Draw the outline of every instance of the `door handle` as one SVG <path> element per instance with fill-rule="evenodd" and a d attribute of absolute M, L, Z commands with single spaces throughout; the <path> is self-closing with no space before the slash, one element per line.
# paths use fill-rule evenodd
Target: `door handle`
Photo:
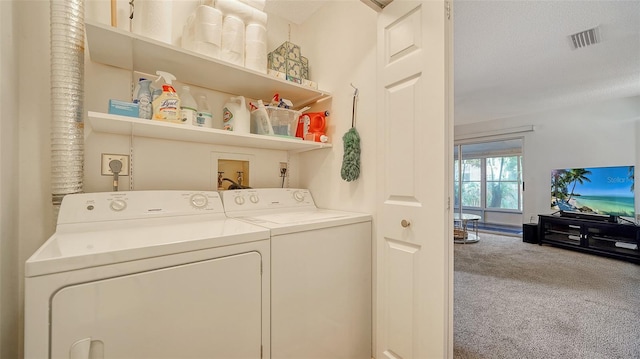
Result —
<path fill-rule="evenodd" d="M 411 222 L 405 219 L 404 218 L 401 222 L 401 226 L 404 228 L 406 228 L 410 226 L 411 224 Z"/>

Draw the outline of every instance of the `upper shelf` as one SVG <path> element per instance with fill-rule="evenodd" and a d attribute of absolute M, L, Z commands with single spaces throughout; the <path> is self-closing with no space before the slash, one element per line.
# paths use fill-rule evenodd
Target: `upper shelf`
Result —
<path fill-rule="evenodd" d="M 280 97 L 291 100 L 295 107 L 299 108 L 330 96 L 330 93 L 304 86 L 206 56 L 133 33 L 95 22 L 86 21 L 85 26 L 90 57 L 92 61 L 124 69 L 152 74 L 159 70 L 171 72 L 181 82 L 214 90 L 269 102 L 276 92 Z"/>
<path fill-rule="evenodd" d="M 182 141 L 221 145 L 280 150 L 295 152 L 301 152 L 332 147 L 332 144 L 301 140 L 297 138 L 240 133 L 210 128 L 195 127 L 195 126 L 143 119 L 89 111 L 87 121 L 93 130 L 99 132 Z"/>

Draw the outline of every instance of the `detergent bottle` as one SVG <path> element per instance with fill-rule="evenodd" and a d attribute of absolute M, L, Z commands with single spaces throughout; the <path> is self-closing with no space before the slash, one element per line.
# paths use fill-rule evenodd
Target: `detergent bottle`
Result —
<path fill-rule="evenodd" d="M 258 100 L 258 104 L 250 103 L 250 105 L 252 110 L 250 116 L 251 123 L 250 126 L 250 132 L 256 134 L 273 135 L 274 133 L 272 126 L 270 122 L 269 116 L 267 111 L 262 100 Z"/>
<path fill-rule="evenodd" d="M 167 121 L 175 123 L 183 123 L 181 113 L 181 102 L 179 97 L 172 85 L 172 81 L 175 80 L 175 76 L 167 72 L 159 71 L 155 73 L 165 80 L 162 86 L 162 92 L 158 97 L 153 100 L 153 114 L 152 119 L 156 120 Z"/>
<path fill-rule="evenodd" d="M 181 103 L 181 116 L 182 122 L 188 124 L 192 124 L 196 123 L 197 111 L 198 107 L 196 101 L 191 94 L 189 86 L 182 86 L 182 91 L 180 95 Z"/>
<path fill-rule="evenodd" d="M 238 96 L 236 97 L 231 97 L 224 106 L 223 111 L 223 130 L 233 131 L 243 133 L 250 133 L 250 114 L 243 96 Z"/>
<path fill-rule="evenodd" d="M 199 127 L 212 127 L 213 120 L 213 116 L 210 110 L 207 99 L 205 95 L 200 95 L 198 99 L 198 111 L 196 119 L 192 124 Z"/>

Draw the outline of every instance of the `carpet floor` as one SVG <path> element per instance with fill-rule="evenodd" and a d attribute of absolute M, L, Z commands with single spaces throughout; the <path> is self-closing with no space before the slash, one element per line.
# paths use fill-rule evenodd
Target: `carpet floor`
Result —
<path fill-rule="evenodd" d="M 454 248 L 454 359 L 510 358 L 578 358 L 583 359 L 640 358 L 640 265 L 548 246 L 525 243 L 519 238 L 482 233 L 477 244 L 456 244 Z"/>

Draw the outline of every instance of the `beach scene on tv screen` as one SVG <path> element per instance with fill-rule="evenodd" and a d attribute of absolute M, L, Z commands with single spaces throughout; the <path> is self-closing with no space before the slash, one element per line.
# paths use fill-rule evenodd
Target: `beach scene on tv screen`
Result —
<path fill-rule="evenodd" d="M 628 217 L 635 217 L 634 188 L 634 166 L 618 166 L 613 167 L 576 168 L 552 170 L 551 179 L 551 209 L 556 210 Z"/>

